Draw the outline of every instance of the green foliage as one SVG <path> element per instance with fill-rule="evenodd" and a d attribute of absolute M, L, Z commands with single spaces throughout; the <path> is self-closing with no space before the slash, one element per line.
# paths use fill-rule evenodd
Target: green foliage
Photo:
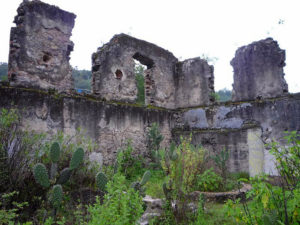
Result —
<path fill-rule="evenodd" d="M 7 203 L 10 203 L 12 198 L 15 196 L 17 196 L 19 193 L 15 191 L 13 191 L 13 192 L 0 195 L 0 225 L 14 225 L 16 220 L 19 216 L 19 211 L 20 211 L 25 207 L 23 206 L 27 206 L 29 204 L 26 202 L 20 203 L 13 201 L 12 203 L 12 207 L 9 207 Z M 27 225 L 32 224 L 30 223 L 26 223 Z"/>
<path fill-rule="evenodd" d="M 217 93 L 219 97 L 219 101 L 222 102 L 231 101 L 232 93 L 232 91 L 225 88 L 223 89 L 222 89 L 216 92 Z"/>
<path fill-rule="evenodd" d="M 181 143 L 174 150 L 177 155 L 175 160 L 170 160 L 169 154 L 165 152 L 162 162 L 162 167 L 166 173 L 168 179 L 168 183 L 163 184 L 163 189 L 167 200 L 171 202 L 172 200 L 176 199 L 176 208 L 174 214 L 177 221 L 183 221 L 187 219 L 189 213 L 187 206 L 189 203 L 187 196 L 190 192 L 194 190 L 197 182 L 197 174 L 201 174 L 204 168 L 205 154 L 204 149 L 200 147 L 196 147 L 191 144 L 191 136 L 188 138 L 181 138 Z M 173 151 L 172 155 L 175 153 Z"/>
<path fill-rule="evenodd" d="M 138 63 L 135 67 L 135 74 L 137 86 L 138 93 L 137 94 L 137 98 L 136 102 L 141 105 L 145 105 L 145 95 L 144 78 L 144 71 L 145 69 L 143 65 L 138 65 Z"/>
<path fill-rule="evenodd" d="M 3 80 L 7 80 L 8 72 L 8 64 L 6 63 L 0 62 L 0 81 Z"/>
<path fill-rule="evenodd" d="M 59 161 L 60 153 L 60 148 L 59 143 L 55 142 L 54 142 L 51 147 L 50 152 L 50 158 L 53 163 L 57 163 Z"/>
<path fill-rule="evenodd" d="M 51 180 L 49 181 L 47 170 L 44 164 L 40 163 L 36 164 L 33 169 L 34 177 L 37 183 L 41 184 L 44 188 L 49 188 L 51 184 L 55 184 L 49 192 L 49 199 L 54 209 L 54 215 L 56 220 L 56 214 L 58 209 L 60 208 L 63 197 L 63 193 L 61 184 L 65 184 L 70 178 L 73 170 L 79 167 L 83 160 L 84 154 L 84 150 L 81 148 L 77 148 L 73 154 L 70 163 L 70 168 L 63 169 L 58 179 L 56 179 L 57 169 L 57 164 L 60 158 L 61 153 L 60 147 L 58 142 L 53 142 L 50 148 L 49 156 L 48 160 L 52 162 L 50 172 L 51 176 Z"/>
<path fill-rule="evenodd" d="M 138 181 L 132 183 L 131 186 L 134 189 L 139 192 L 141 196 L 144 196 L 145 194 L 145 188 L 143 186 L 148 182 L 151 177 L 151 173 L 148 169 L 144 174 L 141 181 L 140 182 Z"/>
<path fill-rule="evenodd" d="M 159 150 L 161 142 L 162 142 L 164 137 L 162 135 L 159 130 L 158 124 L 157 123 L 153 123 L 150 128 L 149 132 L 148 133 L 148 144 L 149 150 L 151 153 L 153 164 L 153 165 L 155 168 L 160 167 L 160 163 L 161 157 Z"/>
<path fill-rule="evenodd" d="M 220 97 L 218 93 L 214 92 L 213 91 L 210 95 L 211 99 L 214 101 L 219 102 L 220 101 Z"/>
<path fill-rule="evenodd" d="M 212 158 L 214 161 L 222 177 L 224 182 L 223 186 L 225 187 L 226 185 L 228 174 L 227 162 L 229 158 L 229 151 L 224 148 L 224 149 L 219 152 L 221 153 L 219 153 L 214 156 L 212 156 Z"/>
<path fill-rule="evenodd" d="M 141 185 L 142 186 L 146 184 L 149 180 L 151 176 L 151 173 L 148 169 L 144 174 L 142 179 L 140 183 Z"/>
<path fill-rule="evenodd" d="M 143 172 L 143 168 L 142 164 L 143 160 L 139 157 L 134 157 L 133 152 L 133 148 L 131 144 L 131 141 L 128 141 L 126 147 L 118 152 L 116 165 L 116 169 L 115 173 L 119 173 L 125 176 L 127 180 L 131 181 L 135 179 L 140 176 Z"/>
<path fill-rule="evenodd" d="M 47 188 L 51 185 L 50 184 L 48 173 L 46 168 L 44 164 L 40 163 L 39 163 L 34 166 L 33 171 L 34 177 L 37 183 L 38 183 L 42 186 L 46 188 Z"/>
<path fill-rule="evenodd" d="M 125 177 L 119 174 L 115 174 L 111 181 L 107 183 L 107 187 L 108 193 L 104 197 L 103 204 L 100 204 L 99 198 L 96 199 L 96 203 L 93 205 L 89 205 L 88 209 L 90 220 L 88 224 L 93 225 L 112 225 L 110 224 L 119 225 L 128 225 L 135 224 L 142 214 L 143 210 L 142 203 L 143 205 L 142 199 L 138 192 L 131 188 L 128 189 L 126 185 L 126 181 Z"/>
<path fill-rule="evenodd" d="M 199 196 L 198 206 L 196 216 L 195 223 L 194 221 L 193 225 L 206 225 L 207 223 L 207 221 L 204 216 L 205 216 L 204 213 L 204 199 L 202 194 L 201 196 Z"/>
<path fill-rule="evenodd" d="M 72 76 L 74 80 L 75 87 L 76 89 L 80 89 L 90 91 L 91 89 L 91 82 L 92 72 L 88 70 L 80 70 L 76 67 L 72 69 Z"/>
<path fill-rule="evenodd" d="M 61 207 L 62 198 L 63 200 L 63 195 L 62 186 L 59 184 L 55 185 L 54 184 L 51 194 L 51 202 L 53 206 L 55 209 L 59 209 L 60 205 Z"/>
<path fill-rule="evenodd" d="M 214 172 L 213 171 L 212 169 L 207 169 L 209 170 L 204 171 L 204 173 L 200 174 L 197 175 L 197 190 L 202 191 L 215 191 L 220 190 L 220 188 L 222 184 L 222 177 L 221 177 Z"/>
<path fill-rule="evenodd" d="M 300 152 L 300 142 L 298 132 L 291 132 L 286 136 L 287 144 L 287 147 L 281 146 L 276 142 L 274 142 L 269 145 L 271 154 L 273 154 L 277 163 L 276 167 L 280 175 L 280 180 L 277 186 L 273 185 L 268 181 L 268 177 L 265 175 L 261 175 L 250 179 L 250 183 L 252 184 L 252 189 L 248 192 L 246 196 L 248 200 L 251 199 L 252 201 L 243 203 L 243 209 L 236 210 L 236 203 L 228 200 L 226 207 L 229 216 L 234 216 L 238 221 L 242 221 L 246 224 L 259 224 L 257 225 L 270 224 L 286 224 L 294 225 L 299 224 L 300 218 L 300 209 L 299 205 L 300 199 L 300 186 L 299 182 L 300 178 L 299 168 Z"/>
<path fill-rule="evenodd" d="M 63 184 L 67 183 L 69 180 L 72 174 L 72 170 L 71 169 L 67 167 L 68 168 L 65 168 L 62 170 L 58 180 L 57 183 L 62 185 Z"/>
<path fill-rule="evenodd" d="M 150 196 L 156 198 L 162 198 L 164 197 L 163 188 L 162 190 L 163 184 L 165 181 L 166 183 L 166 178 L 164 172 L 165 171 L 154 169 L 156 170 L 151 170 L 151 176 L 148 182 L 144 186 L 146 190 L 145 193 Z"/>
<path fill-rule="evenodd" d="M 108 178 L 107 177 L 103 172 L 99 172 L 98 174 L 97 172 L 96 179 L 96 184 L 99 189 L 104 192 L 105 190 L 106 192 L 106 186 L 108 182 Z"/>
<path fill-rule="evenodd" d="M 73 154 L 70 162 L 70 169 L 73 170 L 79 167 L 79 165 L 83 162 L 84 154 L 84 150 L 82 148 L 78 148 Z"/>

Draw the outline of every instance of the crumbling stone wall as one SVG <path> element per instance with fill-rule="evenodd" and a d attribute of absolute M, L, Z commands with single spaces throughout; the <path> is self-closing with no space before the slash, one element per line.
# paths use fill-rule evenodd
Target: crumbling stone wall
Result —
<path fill-rule="evenodd" d="M 145 101 L 147 105 L 154 105 L 167 108 L 175 108 L 175 94 L 173 74 L 174 72 L 174 65 L 177 61 L 173 54 L 153 44 L 129 36 L 124 34 L 120 34 L 113 37 L 111 41 L 100 48 L 92 55 L 92 66 L 93 78 L 92 89 L 94 94 L 97 94 L 107 100 L 112 100 L 134 102 L 137 97 L 137 87 L 135 77 L 134 68 L 135 64 L 134 60 L 138 60 L 139 62 L 147 67 L 145 79 L 146 90 L 145 95 Z"/>
<path fill-rule="evenodd" d="M 211 107 L 201 107 L 187 110 L 177 115 L 176 127 L 173 138 L 177 139 L 180 135 L 193 132 L 194 141 L 192 142 L 203 145 L 214 152 L 219 152 L 225 147 L 231 151 L 236 151 L 239 156 L 243 155 L 243 160 L 248 160 L 248 164 L 246 164 L 238 158 L 240 160 L 235 160 L 234 155 L 231 155 L 231 160 L 230 169 L 234 172 L 238 168 L 247 169 L 253 175 L 263 172 L 275 174 L 276 172 L 269 150 L 265 145 L 274 140 L 278 141 L 282 144 L 286 144 L 283 138 L 285 131 L 300 131 L 300 93 L 283 97 L 261 101 L 252 101 L 241 103 L 225 103 Z M 234 163 L 241 165 L 236 167 Z M 261 155 L 261 157 L 254 157 L 257 155 Z"/>
<path fill-rule="evenodd" d="M 278 43 L 271 38 L 267 38 L 267 39 L 252 43 L 252 44 L 239 48 L 236 52 L 235 56 L 231 62 L 234 69 L 233 99 L 234 101 L 249 100 L 264 98 L 278 97 L 288 93 L 288 87 L 284 77 L 283 67 L 285 66 L 285 51 L 279 48 Z"/>
<path fill-rule="evenodd" d="M 74 26 L 75 15 L 71 13 L 62 10 L 57 7 L 38 1 L 24 1 L 17 10 L 18 14 L 14 20 L 16 27 L 11 28 L 8 76 L 11 85 L 29 88 L 46 89 L 55 89 L 59 91 L 67 91 L 73 89 L 73 82 L 71 74 L 72 70 L 69 64 L 70 54 L 73 49 L 73 44 L 70 40 L 71 33 Z"/>
<path fill-rule="evenodd" d="M 145 83 L 145 104 L 172 109 L 179 108 L 210 104 L 213 101 L 214 85 L 213 67 L 208 65 L 206 61 L 199 58 L 190 59 L 179 63 L 178 59 L 173 56 L 173 54 L 155 45 L 129 36 L 124 34 L 120 34 L 113 37 L 111 41 L 100 48 L 93 55 L 92 59 L 93 67 L 93 93 L 98 95 L 107 100 L 113 100 L 130 102 L 134 102 L 137 97 L 137 88 L 134 71 L 135 60 L 137 60 L 148 68 L 144 71 Z"/>
<path fill-rule="evenodd" d="M 176 107 L 179 108 L 192 107 L 202 105 L 210 105 L 214 100 L 214 81 L 213 66 L 209 65 L 206 60 L 204 60 L 199 57 L 197 58 L 189 59 L 182 62 L 178 62 L 176 65 L 176 77 L 175 81 L 176 97 Z"/>
<path fill-rule="evenodd" d="M 285 52 L 279 48 L 277 42 L 269 38 L 238 49 L 231 63 L 234 69 L 233 102 L 213 104 L 214 86 L 213 68 L 206 61 L 199 58 L 190 59 L 180 62 L 169 52 L 153 44 L 122 34 L 114 36 L 111 41 L 100 48 L 92 55 L 93 85 L 92 83 L 93 94 L 87 96 L 81 95 L 60 94 L 33 89 L 55 89 L 63 91 L 72 89 L 71 69 L 69 63 L 69 55 L 73 48 L 73 43 L 69 40 L 74 23 L 75 15 L 38 1 L 21 3 L 15 22 L 18 27 L 12 28 L 11 35 L 9 63 L 9 74 L 10 86 L 0 86 L 0 108 L 15 107 L 22 109 L 22 126 L 35 130 L 52 134 L 60 130 L 67 134 L 74 134 L 79 126 L 100 145 L 99 151 L 107 164 L 114 160 L 118 148 L 125 144 L 126 139 L 131 139 L 137 154 L 147 157 L 149 153 L 147 147 L 147 131 L 153 122 L 158 123 L 164 138 L 163 147 L 168 145 L 172 139 L 178 140 L 181 135 L 186 136 L 193 132 L 193 143 L 202 145 L 212 153 L 217 153 L 224 148 L 230 150 L 229 167 L 230 171 L 245 171 L 254 175 L 263 172 L 275 174 L 274 164 L 265 143 L 269 143 L 274 139 L 286 144 L 282 139 L 284 131 L 300 130 L 300 94 L 290 95 L 284 78 Z M 147 67 L 145 71 L 145 85 L 146 105 L 163 107 L 150 110 L 151 107 L 137 107 L 134 103 L 137 97 L 137 89 L 134 71 L 135 59 Z M 30 87 L 22 90 L 18 87 Z"/>
<path fill-rule="evenodd" d="M 152 123 L 157 123 L 161 132 L 164 137 L 161 147 L 166 147 L 170 144 L 171 138 L 172 117 L 173 113 L 166 110 L 153 110 L 122 104 L 122 105 L 104 102 L 100 99 L 80 96 L 50 94 L 47 92 L 5 87 L 0 87 L 0 109 L 5 108 L 18 107 L 21 117 L 22 127 L 40 132 L 45 132 L 52 135 L 60 131 L 67 135 L 72 135 L 76 134 L 78 127 L 87 132 L 86 135 L 96 142 L 99 147 L 96 153 L 100 153 L 104 163 L 106 164 L 114 162 L 118 150 L 124 147 L 129 139 L 135 149 L 134 154 L 149 158 L 151 153 L 148 151 L 147 142 L 147 135 Z"/>

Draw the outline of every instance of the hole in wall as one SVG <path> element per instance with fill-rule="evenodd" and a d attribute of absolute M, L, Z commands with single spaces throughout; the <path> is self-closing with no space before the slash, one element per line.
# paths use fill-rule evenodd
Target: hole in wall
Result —
<path fill-rule="evenodd" d="M 51 55 L 49 54 L 44 54 L 43 58 L 42 59 L 44 63 L 48 63 L 50 60 L 51 59 Z"/>
<path fill-rule="evenodd" d="M 115 72 L 116 78 L 117 79 L 121 80 L 123 76 L 123 74 L 121 70 L 117 69 Z"/>
<path fill-rule="evenodd" d="M 146 65 L 143 65 L 140 61 L 136 60 L 134 60 L 135 64 L 134 70 L 136 82 L 137 88 L 137 97 L 136 102 L 141 105 L 145 105 L 145 70 L 147 69 Z"/>
<path fill-rule="evenodd" d="M 154 65 L 154 64 L 153 60 L 148 57 L 141 54 L 137 52 L 137 54 L 136 52 L 133 56 L 134 59 L 138 61 L 143 65 L 147 66 L 147 69 L 149 69 L 153 67 Z"/>

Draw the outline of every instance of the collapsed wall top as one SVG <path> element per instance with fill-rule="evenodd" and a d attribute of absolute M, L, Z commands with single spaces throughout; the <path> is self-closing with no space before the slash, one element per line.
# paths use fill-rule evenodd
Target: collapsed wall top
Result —
<path fill-rule="evenodd" d="M 282 96 L 288 92 L 288 87 L 284 77 L 283 67 L 285 66 L 285 51 L 279 48 L 278 43 L 271 38 L 267 38 L 267 39 L 256 42 L 246 46 L 240 47 L 236 52 L 235 56 L 231 62 L 234 70 L 233 99 L 234 101 L 249 100 Z"/>
<path fill-rule="evenodd" d="M 20 87 L 44 89 L 55 89 L 59 91 L 67 91 L 73 89 L 72 69 L 69 63 L 70 55 L 74 45 L 70 38 L 76 16 L 75 14 L 67 12 L 56 7 L 39 1 L 24 1 L 19 7 L 17 11 L 18 13 L 14 20 L 17 26 L 11 28 L 8 76 L 11 85 Z"/>
<path fill-rule="evenodd" d="M 108 43 L 99 48 L 92 56 L 92 87 L 93 93 L 102 97 L 108 100 L 113 100 L 131 102 L 135 102 L 137 98 L 137 86 L 135 74 L 135 59 L 148 68 L 144 71 L 145 85 L 145 104 L 172 109 L 186 107 L 209 104 L 211 100 L 210 96 L 213 91 L 213 67 L 208 65 L 206 61 L 199 58 L 191 59 L 181 62 L 170 52 L 151 43 L 137 39 L 125 34 L 120 34 L 114 36 Z"/>

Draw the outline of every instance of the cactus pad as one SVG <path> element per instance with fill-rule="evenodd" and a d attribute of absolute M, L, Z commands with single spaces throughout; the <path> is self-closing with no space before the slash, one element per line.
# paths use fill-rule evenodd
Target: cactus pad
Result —
<path fill-rule="evenodd" d="M 54 208 L 56 208 L 56 209 L 60 207 L 62 201 L 63 195 L 62 186 L 59 184 L 53 186 L 51 198 L 51 202 Z"/>
<path fill-rule="evenodd" d="M 35 165 L 33 169 L 34 179 L 35 177 L 36 182 L 40 184 L 41 185 L 46 188 L 50 186 L 50 183 L 48 175 L 47 170 L 44 164 L 40 163 L 39 163 Z"/>
<path fill-rule="evenodd" d="M 99 172 L 98 174 L 97 172 L 96 179 L 96 184 L 98 188 L 102 191 L 105 191 L 106 189 L 106 185 L 108 181 L 108 180 L 105 174 L 101 172 Z"/>
<path fill-rule="evenodd" d="M 70 162 L 70 168 L 71 170 L 75 169 L 82 163 L 84 156 L 84 150 L 82 148 L 78 148 L 73 154 Z"/>
<path fill-rule="evenodd" d="M 140 183 L 141 186 L 145 185 L 149 180 L 151 176 L 151 173 L 148 169 L 144 174 L 142 179 Z"/>
<path fill-rule="evenodd" d="M 60 153 L 60 147 L 58 143 L 59 142 L 55 142 L 51 145 L 50 152 L 50 156 L 51 160 L 53 163 L 57 163 L 59 161 Z"/>
<path fill-rule="evenodd" d="M 73 171 L 69 168 L 65 168 L 65 170 L 64 168 L 60 174 L 60 176 L 57 183 L 60 184 L 64 184 L 70 179 L 72 172 Z"/>

